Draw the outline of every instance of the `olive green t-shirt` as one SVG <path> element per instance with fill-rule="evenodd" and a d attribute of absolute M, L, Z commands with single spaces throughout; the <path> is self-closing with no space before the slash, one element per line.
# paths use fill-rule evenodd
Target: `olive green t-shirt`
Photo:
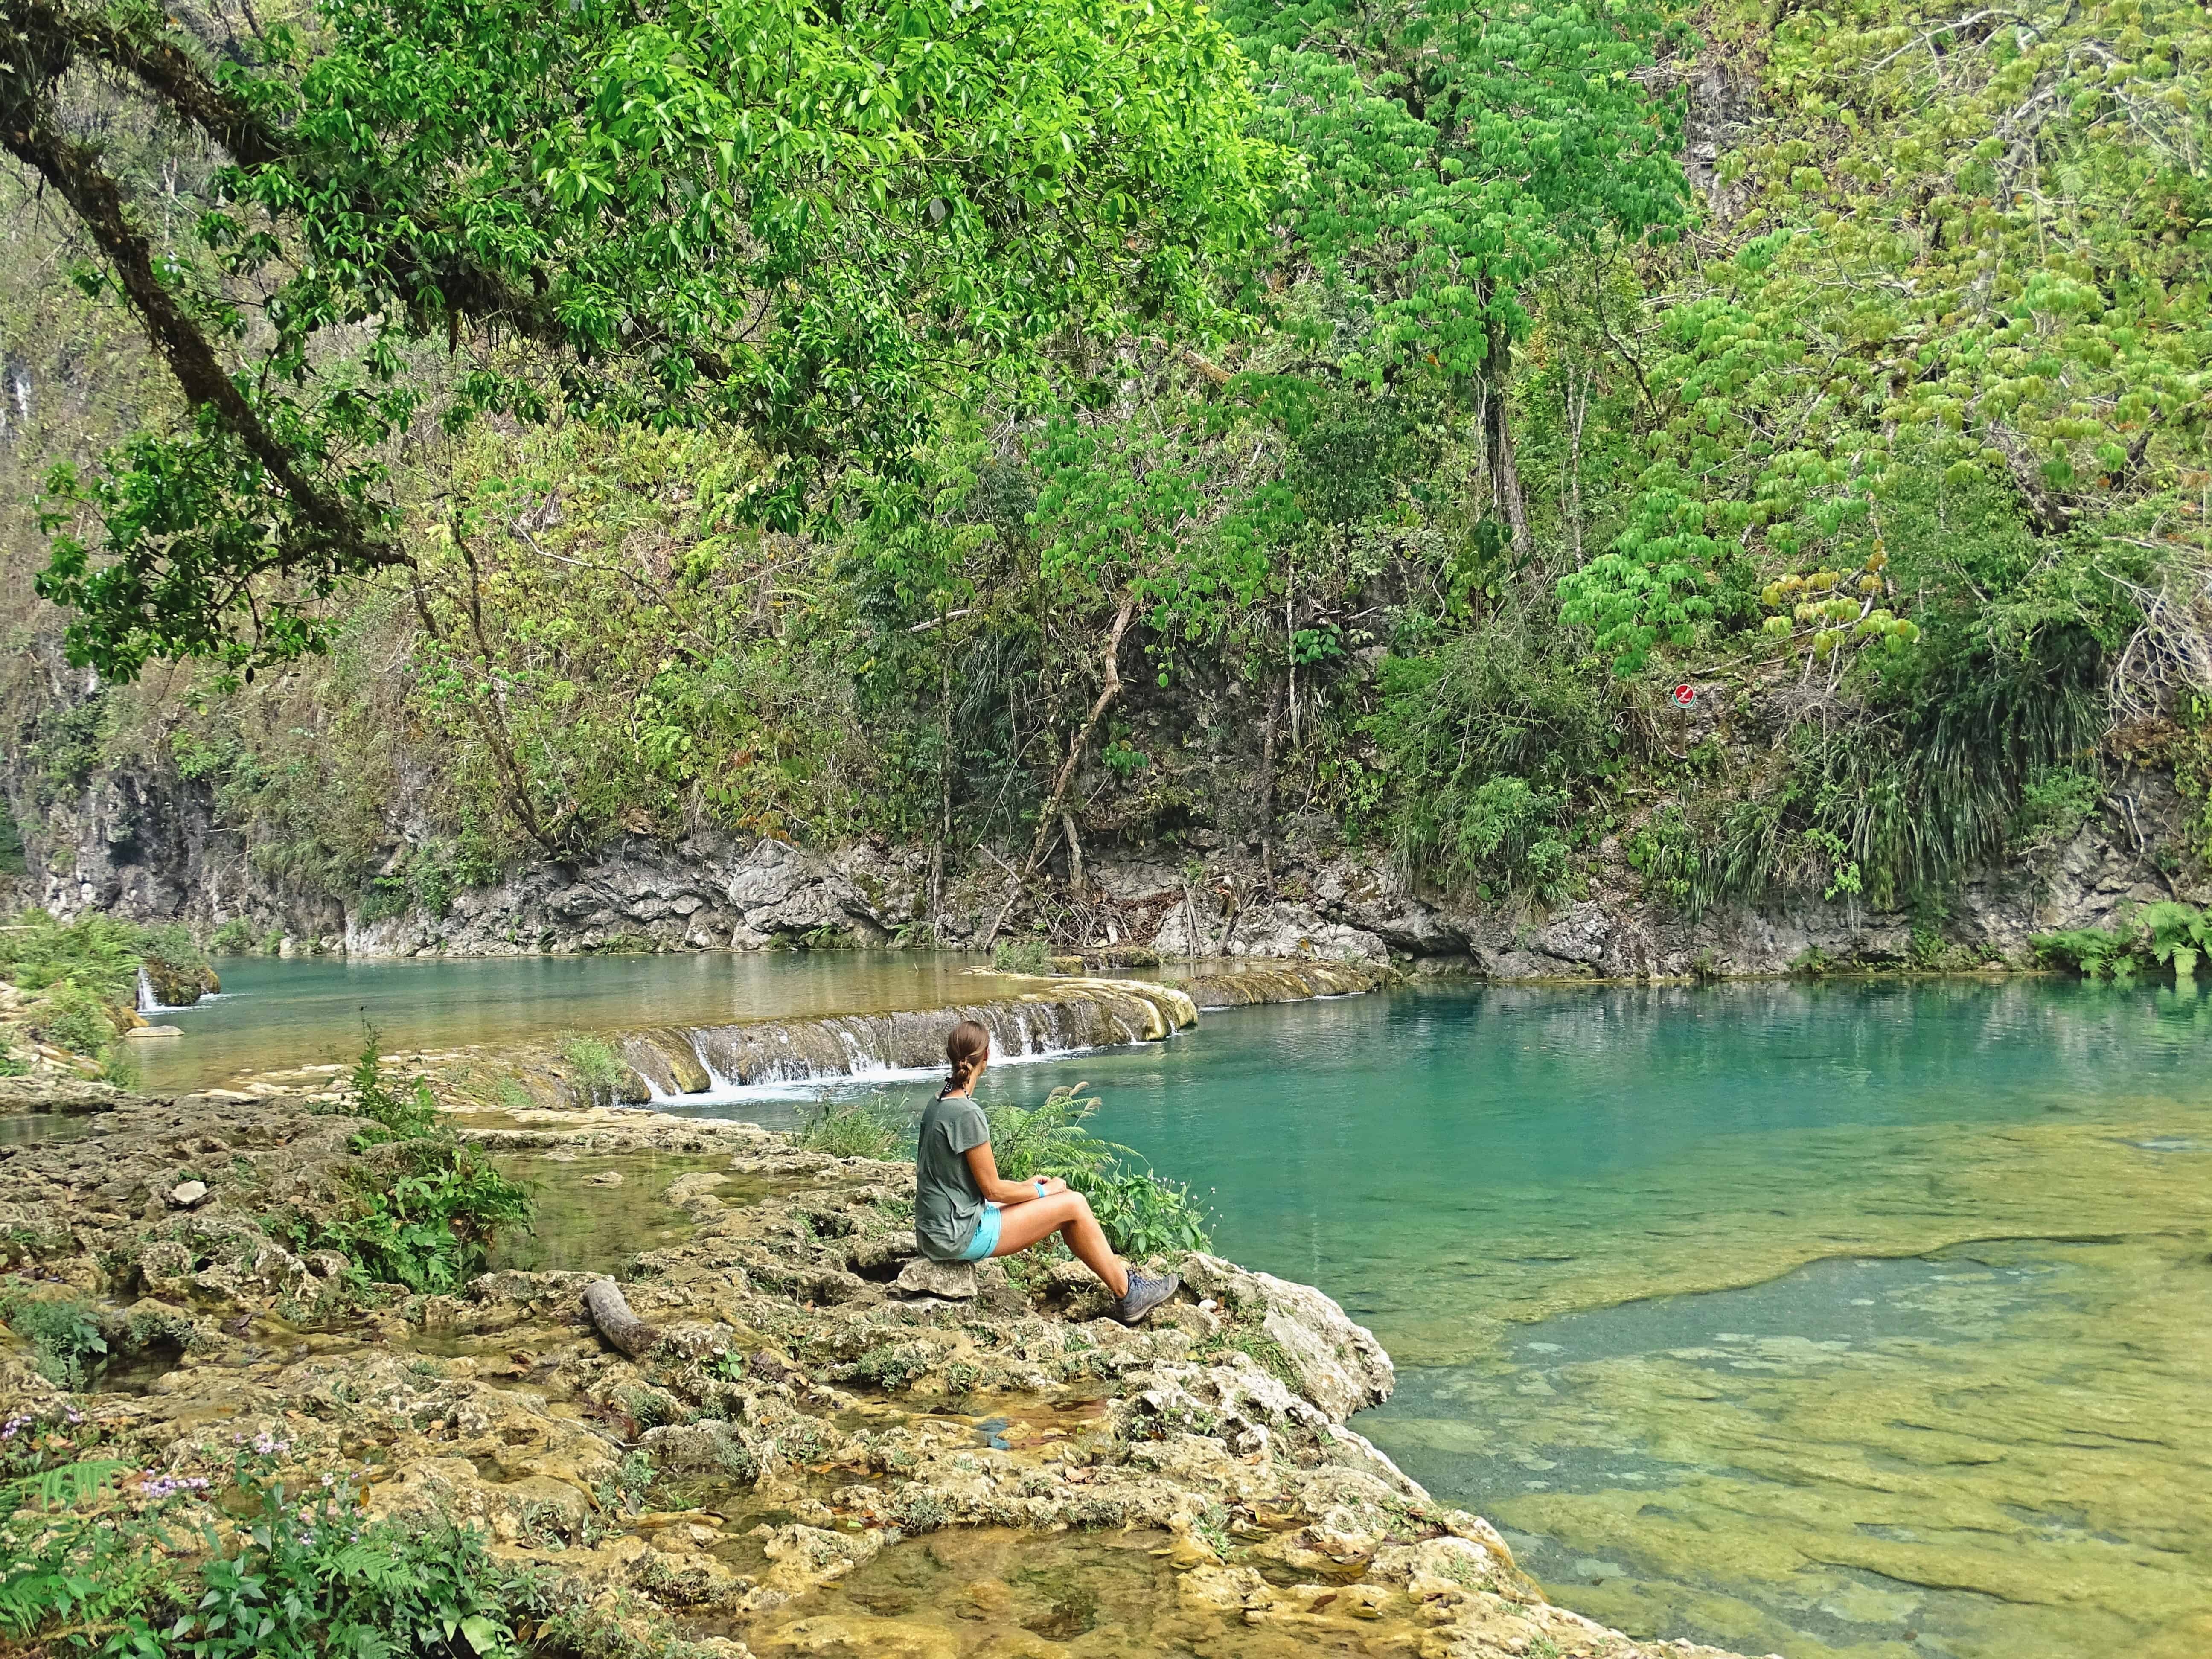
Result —
<path fill-rule="evenodd" d="M 991 1134 L 984 1112 L 970 1098 L 939 1097 L 925 1109 L 919 1130 L 915 1224 L 917 1243 L 924 1254 L 941 1261 L 957 1260 L 971 1242 L 980 1221 L 985 1200 L 964 1156 L 965 1152 L 988 1142 Z"/>

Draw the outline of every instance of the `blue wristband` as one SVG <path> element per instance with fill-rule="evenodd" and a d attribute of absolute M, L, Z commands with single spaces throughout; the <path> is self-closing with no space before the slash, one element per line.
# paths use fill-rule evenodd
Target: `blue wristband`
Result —
<path fill-rule="evenodd" d="M 1045 1178 L 1036 1178 L 1035 1182 L 1039 1198 L 1046 1196 L 1047 1182 Z"/>

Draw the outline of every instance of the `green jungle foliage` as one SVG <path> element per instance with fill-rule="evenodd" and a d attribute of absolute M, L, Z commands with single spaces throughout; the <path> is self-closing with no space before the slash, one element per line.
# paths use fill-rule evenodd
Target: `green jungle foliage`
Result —
<path fill-rule="evenodd" d="M 376 1029 L 370 1026 L 350 1079 L 345 1112 L 370 1121 L 352 1143 L 356 1151 L 378 1150 L 336 1211 L 297 1211 L 271 1219 L 270 1225 L 301 1249 L 331 1249 L 347 1255 L 365 1284 L 398 1284 L 422 1294 L 449 1292 L 483 1271 L 494 1243 L 504 1232 L 529 1226 L 533 1209 L 528 1191 L 495 1169 L 482 1152 L 460 1142 L 443 1119 L 426 1079 L 398 1085 L 385 1073 Z"/>
<path fill-rule="evenodd" d="M 549 1594 L 529 1572 L 495 1562 L 478 1530 L 447 1524 L 362 1521 L 359 1496 L 347 1480 L 289 1493 L 270 1474 L 281 1443 L 263 1440 L 240 1452 L 221 1495 L 240 1522 L 226 1536 L 214 1528 L 204 1497 L 217 1490 L 208 1478 L 137 1474 L 119 1461 L 95 1456 L 60 1462 L 12 1453 L 0 1504 L 0 1633 L 40 1653 L 110 1655 L 114 1659 L 309 1659 L 420 1656 L 424 1659 L 510 1659 L 525 1650 L 516 1629 L 549 1610 Z M 12 1420 L 15 1438 L 67 1443 L 67 1435 L 21 1415 Z"/>
<path fill-rule="evenodd" d="M 2039 958 L 2048 963 L 2073 969 L 2088 978 L 2128 980 L 2138 974 L 2168 969 L 2179 982 L 2191 980 L 2199 963 L 2212 953 L 2212 915 L 2185 903 L 2163 902 L 2144 905 L 2124 916 L 2112 929 L 2078 929 L 2038 936 L 2033 943 Z"/>
<path fill-rule="evenodd" d="M 51 991 L 69 986 L 106 1003 L 129 1007 L 135 1002 L 138 970 L 148 933 L 131 923 L 91 915 L 64 925 L 42 909 L 21 912 L 0 930 L 0 975 L 24 990 Z"/>
<path fill-rule="evenodd" d="M 2037 1 L 2003 14 L 1942 0 L 1863 0 L 1845 10 L 1527 0 L 1379 10 L 1333 0 L 760 8 L 654 15 L 319 4 L 210 45 L 116 0 L 25 12 L 10 199 L 55 205 L 10 217 L 0 311 L 58 391 L 3 465 L 52 465 L 45 527 L 11 520 L 5 556 L 61 610 L 10 601 L 32 651 L 3 690 L 20 821 L 112 766 L 169 778 L 243 835 L 259 875 L 367 920 L 447 910 L 518 861 L 697 831 L 926 847 L 931 901 L 982 892 L 988 934 L 1093 944 L 1099 906 L 1077 879 L 1082 848 L 1243 847 L 1272 874 L 1286 837 L 1387 849 L 1420 883 L 1501 905 L 1558 905 L 1620 860 L 1656 902 L 1897 907 L 1937 915 L 1970 873 L 2015 868 L 2102 820 L 2179 880 L 2212 872 L 2212 21 L 2185 0 Z M 2130 818 L 2145 777 L 2179 793 L 2179 836 Z"/>

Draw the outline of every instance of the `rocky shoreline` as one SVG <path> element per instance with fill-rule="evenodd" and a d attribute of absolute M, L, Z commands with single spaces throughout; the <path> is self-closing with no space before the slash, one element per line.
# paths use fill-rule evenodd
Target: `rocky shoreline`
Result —
<path fill-rule="evenodd" d="M 2107 925 L 2125 908 L 2170 898 L 2206 903 L 2212 890 L 2164 870 L 2118 825 L 2097 819 L 2031 863 L 1966 884 L 1942 919 L 1863 906 L 1847 895 L 1771 909 L 1723 905 L 1694 915 L 1648 894 L 1620 843 L 1601 843 L 1598 878 L 1583 896 L 1553 905 L 1491 904 L 1413 890 L 1383 859 L 1339 854 L 1286 864 L 1268 878 L 1241 851 L 1215 851 L 1195 881 L 1171 858 L 1098 856 L 1088 866 L 1083 908 L 1103 933 L 1154 958 L 1257 957 L 1360 962 L 1500 980 L 1648 980 L 1770 975 L 1814 967 L 1842 969 L 2021 967 L 2036 933 Z M 576 863 L 526 865 L 490 886 L 457 892 L 442 915 L 414 908 L 368 921 L 333 903 L 312 904 L 228 883 L 175 893 L 120 871 L 112 881 L 58 880 L 23 896 L 65 915 L 100 908 L 134 916 L 184 915 L 209 930 L 238 915 L 283 939 L 283 954 L 477 956 L 935 944 L 960 948 L 979 937 L 1004 891 L 986 872 L 951 890 L 944 912 L 927 915 L 923 854 L 861 844 L 827 852 L 704 834 L 672 844 L 625 838 Z"/>
<path fill-rule="evenodd" d="M 289 1249 L 265 1223 L 285 1206 L 322 1203 L 362 1164 L 343 1099 L 303 1094 L 146 1100 L 105 1090 L 52 1105 L 97 1114 L 85 1133 L 0 1148 L 0 1224 L 9 1292 L 96 1304 L 123 1387 L 70 1394 L 41 1373 L 17 1336 L 0 1353 L 0 1387 L 20 1414 L 82 1422 L 69 1431 L 175 1491 L 228 1468 L 242 1438 L 268 1448 L 282 1479 L 360 1481 L 369 1515 L 439 1514 L 485 1528 L 500 1555 L 550 1569 L 616 1628 L 659 1631 L 714 1655 L 966 1654 L 979 1630 L 1005 1630 L 1009 1654 L 1048 1655 L 1105 1620 L 1204 1655 L 1713 1656 L 1717 1650 L 1626 1638 L 1546 1601 L 1487 1522 L 1433 1501 L 1346 1424 L 1392 1388 L 1389 1358 L 1323 1293 L 1200 1255 L 1178 1261 L 1188 1291 L 1138 1331 L 1103 1318 L 1103 1298 L 1079 1265 L 1021 1259 L 965 1273 L 914 1264 L 910 1166 L 828 1157 L 749 1125 L 605 1109 L 459 1116 L 461 1135 L 500 1159 L 524 1159 L 565 1197 L 667 1223 L 673 1242 L 565 1271 L 496 1269 L 447 1297 L 362 1286 L 342 1255 Z M 592 1325 L 584 1292 L 611 1276 L 650 1335 L 625 1354 Z"/>
<path fill-rule="evenodd" d="M 2164 899 L 2212 903 L 2202 864 L 2177 855 L 2196 811 L 2166 771 L 2131 768 L 2078 825 L 1964 883 L 1936 909 L 1873 908 L 1840 882 L 1825 898 L 1820 884 L 1771 907 L 1719 904 L 1694 915 L 1668 899 L 1638 867 L 1627 827 L 1597 836 L 1574 895 L 1548 906 L 1431 890 L 1409 883 L 1386 848 L 1353 847 L 1321 819 L 1291 821 L 1264 866 L 1257 839 L 1196 828 L 1140 846 L 1094 837 L 1079 871 L 1048 871 L 1013 919 L 1019 929 L 1052 912 L 1054 937 L 1076 935 L 1091 968 L 1110 972 L 1131 961 L 1237 957 L 1348 960 L 1502 980 L 1641 980 L 1765 975 L 1814 969 L 2023 967 L 2036 933 L 2110 925 L 2122 910 Z M 53 802 L 33 840 L 16 898 L 66 917 L 96 910 L 141 921 L 183 920 L 205 936 L 227 922 L 288 954 L 477 955 L 977 943 L 1006 899 L 1006 872 L 986 860 L 946 885 L 932 910 L 927 848 L 864 841 L 829 848 L 703 830 L 675 841 L 624 835 L 573 860 L 524 861 L 483 886 L 457 888 L 438 911 L 304 892 L 257 867 L 246 836 L 217 825 L 210 803 L 176 780 L 114 771 Z M 1757 764 L 1757 747 L 1729 734 L 1758 712 L 1716 684 L 1703 686 L 1676 735 L 1682 747 L 1720 742 L 1738 764 Z M 409 849 L 395 839 L 395 869 Z"/>

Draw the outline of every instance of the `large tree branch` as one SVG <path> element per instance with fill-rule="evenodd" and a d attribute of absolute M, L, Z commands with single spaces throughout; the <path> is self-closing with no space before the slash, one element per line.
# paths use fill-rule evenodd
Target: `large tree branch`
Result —
<path fill-rule="evenodd" d="M 109 12 L 61 9 L 48 0 L 7 0 L 7 29 L 40 60 L 46 85 L 80 57 L 135 79 L 165 112 L 197 128 L 245 167 L 285 166 L 299 169 L 306 181 L 329 187 L 310 152 L 212 77 L 188 45 L 164 32 L 153 11 L 119 18 Z M 577 344 L 552 297 L 551 284 L 541 272 L 528 272 L 521 281 L 449 249 L 428 256 L 409 239 L 389 242 L 380 262 L 382 276 L 411 307 L 421 307 L 434 295 L 436 310 L 501 325 L 536 343 L 563 352 Z M 724 356 L 706 348 L 677 343 L 660 330 L 647 328 L 631 342 L 635 349 L 665 348 L 684 358 L 702 382 L 720 383 L 732 373 Z M 363 223 L 374 224 L 380 204 L 355 189 L 345 192 Z"/>
<path fill-rule="evenodd" d="M 278 441 L 222 366 L 205 335 L 155 273 L 151 246 L 131 222 L 119 187 L 103 170 L 93 149 L 56 131 L 50 107 L 37 96 L 21 96 L 21 75 L 8 77 L 8 100 L 0 112 L 0 143 L 43 177 L 68 203 L 109 264 L 124 293 L 191 405 L 210 407 L 285 492 L 300 520 L 335 552 L 361 568 L 412 563 L 403 550 L 366 532 L 356 514 L 324 492 L 297 465 L 292 451 Z"/>
<path fill-rule="evenodd" d="M 255 111 L 213 81 L 187 46 L 149 24 L 159 15 L 149 10 L 119 17 L 105 11 L 65 10 L 44 0 L 11 0 L 7 11 L 18 34 L 66 46 L 71 54 L 100 61 L 136 78 L 179 118 L 201 130 L 240 163 L 257 166 L 280 160 L 286 153 L 281 135 L 267 125 Z"/>

